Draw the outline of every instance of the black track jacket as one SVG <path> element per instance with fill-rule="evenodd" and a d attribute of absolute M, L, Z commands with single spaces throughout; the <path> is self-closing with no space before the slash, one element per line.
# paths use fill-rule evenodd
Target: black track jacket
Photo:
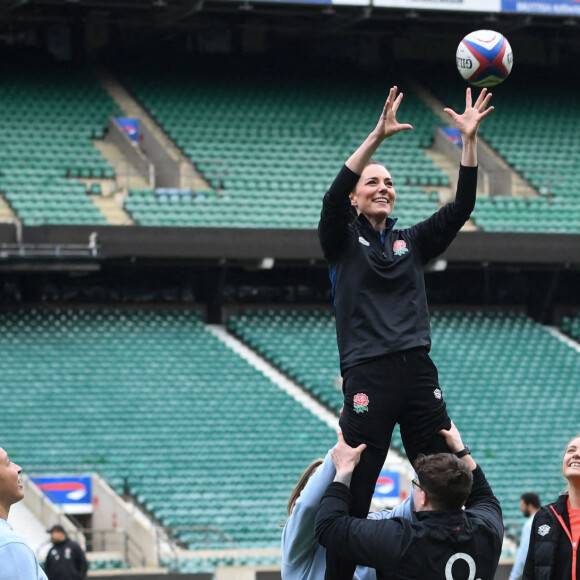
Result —
<path fill-rule="evenodd" d="M 570 532 L 570 526 L 567 503 L 569 494 L 562 494 L 555 503 L 544 506 L 535 514 L 530 535 L 530 542 L 522 580 L 573 580 L 580 579 L 580 558 L 578 558 L 578 545 L 574 546 L 569 536 Z M 576 570 L 573 569 L 575 563 Z"/>
<path fill-rule="evenodd" d="M 85 580 L 88 566 L 85 555 L 82 549 L 78 544 L 67 537 L 64 542 L 52 546 L 48 553 L 45 564 L 45 570 L 48 580 Z"/>
<path fill-rule="evenodd" d="M 444 251 L 470 216 L 475 204 L 477 180 L 477 167 L 460 166 L 456 199 L 443 207 L 429 218 L 407 229 L 393 230 L 396 219 L 388 219 L 385 244 L 364 215 L 360 215 L 350 224 L 350 206 L 349 195 L 360 177 L 344 166 L 325 195 L 318 230 L 320 243 L 329 268 L 336 311 L 336 327 L 341 370 L 379 356 L 421 346 L 430 347 L 430 326 L 423 271 L 424 265 Z"/>
<path fill-rule="evenodd" d="M 365 520 L 347 516 L 351 491 L 342 483 L 330 483 L 320 505 L 315 524 L 315 530 L 318 541 L 327 549 L 331 547 L 344 558 L 358 564 L 377 569 L 377 580 L 444 580 L 452 578 L 476 578 L 480 580 L 493 580 L 501 553 L 503 537 L 503 524 L 501 508 L 488 483 L 482 470 L 478 466 L 473 472 L 473 486 L 464 510 L 427 511 L 415 513 L 412 521 L 396 517 L 389 520 Z"/>

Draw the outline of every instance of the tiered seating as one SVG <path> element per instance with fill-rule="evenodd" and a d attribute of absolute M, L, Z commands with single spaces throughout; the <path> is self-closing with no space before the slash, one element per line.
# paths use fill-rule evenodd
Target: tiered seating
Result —
<path fill-rule="evenodd" d="M 580 312 L 572 316 L 567 316 L 562 319 L 561 324 L 562 329 L 575 339 L 580 341 Z"/>
<path fill-rule="evenodd" d="M 163 563 L 170 573 L 193 574 L 215 574 L 216 568 L 221 567 L 234 566 L 239 567 L 252 566 L 280 566 L 281 563 L 279 555 L 266 555 L 264 556 L 220 556 L 204 558 L 187 558 L 181 557 L 177 559 L 166 559 Z"/>
<path fill-rule="evenodd" d="M 133 92 L 198 169 L 218 195 L 206 193 L 168 203 L 156 198 L 153 193 L 132 192 L 126 206 L 141 225 L 173 225 L 255 227 L 315 228 L 319 217 L 322 197 L 343 163 L 376 124 L 386 95 L 384 88 L 366 86 L 362 92 L 355 82 L 283 77 L 230 71 L 217 77 L 202 70 L 191 70 L 184 74 L 128 75 L 126 81 Z M 425 155 L 424 150 L 431 142 L 438 119 L 416 96 L 407 92 L 400 118 L 412 121 L 415 129 L 384 143 L 376 158 L 387 164 L 395 179 L 398 195 L 396 215 L 403 217 L 399 225 L 404 227 L 427 217 L 437 209 L 436 200 L 429 199 L 422 187 L 436 186 L 448 183 L 448 177 Z"/>
<path fill-rule="evenodd" d="M 311 311 L 257 311 L 246 311 L 240 318 L 232 316 L 228 320 L 228 328 L 250 346 L 258 351 L 280 369 L 305 388 L 323 403 L 338 413 L 342 405 L 342 391 L 335 386 L 335 381 L 340 375 L 334 315 L 332 311 L 315 310 Z"/>
<path fill-rule="evenodd" d="M 26 226 L 47 223 L 76 224 L 105 224 L 106 220 L 86 193 L 86 186 L 74 178 L 113 177 L 113 171 L 91 142 L 94 137 L 102 137 L 109 118 L 117 109 L 113 102 L 87 71 L 46 62 L 41 70 L 29 63 L 11 59 L 2 59 L 0 66 L 0 141 L 0 191 Z"/>
<path fill-rule="evenodd" d="M 511 77 L 495 89 L 491 89 L 496 110 L 481 125 L 480 134 L 500 155 L 538 191 L 539 197 L 527 200 L 501 197 L 503 192 L 497 190 L 495 199 L 478 199 L 473 216 L 476 223 L 486 231 L 542 232 L 553 233 L 580 233 L 580 190 L 576 177 L 576 170 L 580 162 L 580 104 L 574 84 L 563 84 L 560 78 L 538 78 L 538 74 L 528 75 L 524 69 L 513 72 Z M 432 87 L 450 106 L 463 107 L 465 102 L 464 92 L 457 83 L 446 83 L 439 80 Z"/>
<path fill-rule="evenodd" d="M 559 471 L 564 445 L 578 430 L 573 418 L 580 416 L 580 401 L 576 394 L 580 373 L 580 354 L 552 336 L 546 329 L 520 313 L 456 313 L 434 312 L 432 316 L 432 356 L 438 367 L 441 384 L 451 417 L 455 420 L 489 477 L 504 509 L 504 516 L 508 522 L 520 520 L 519 497 L 525 491 L 537 491 L 546 502 L 555 497 L 564 486 Z M 332 408 L 339 409 L 343 398 L 333 384 L 339 371 L 338 358 L 332 314 L 327 311 L 292 312 L 284 311 L 248 311 L 238 318 L 231 318 L 227 324 L 235 333 Z M 395 434 L 393 446 L 402 449 L 399 435 Z"/>
<path fill-rule="evenodd" d="M 98 559 L 90 559 L 88 562 L 88 570 L 104 570 L 121 569 L 125 569 L 129 568 L 128 564 L 117 558 L 110 559 L 100 558 Z"/>
<path fill-rule="evenodd" d="M 494 198 L 482 197 L 477 200 L 476 207 L 473 215 L 474 221 L 486 231 L 506 232 L 565 233 L 580 234 L 580 203 L 576 204 L 565 198 L 555 198 L 551 201 L 538 197 L 523 198 L 519 197 L 505 197 L 499 196 Z"/>
<path fill-rule="evenodd" d="M 126 487 L 162 525 L 190 527 L 174 534 L 189 548 L 278 547 L 280 539 L 279 521 L 284 520 L 286 501 L 300 474 L 313 458 L 324 454 L 335 441 L 335 433 L 206 330 L 200 316 L 194 312 L 168 311 L 62 310 L 17 310 L 0 312 L 0 375 L 0 396 L 5 410 L 0 444 L 28 473 L 66 470 L 101 473 L 120 493 Z"/>

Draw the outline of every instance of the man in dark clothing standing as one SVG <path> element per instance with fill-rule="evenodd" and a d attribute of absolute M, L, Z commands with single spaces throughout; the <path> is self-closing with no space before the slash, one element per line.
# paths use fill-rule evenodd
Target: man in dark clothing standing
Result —
<path fill-rule="evenodd" d="M 415 512 L 411 521 L 396 517 L 389 520 L 365 520 L 349 516 L 350 484 L 352 473 L 366 445 L 353 448 L 347 445 L 339 431 L 339 441 L 333 450 L 332 459 L 336 469 L 335 481 L 329 485 L 320 505 L 315 524 L 315 532 L 320 543 L 327 548 L 331 547 L 347 561 L 376 569 L 378 580 L 450 580 L 461 578 L 493 580 L 501 552 L 503 537 L 503 523 L 501 509 L 481 469 L 472 458 L 469 449 L 464 446 L 457 428 L 452 422 L 450 429 L 440 431 L 451 452 L 418 457 L 414 464 L 418 478 L 413 481 Z"/>
<path fill-rule="evenodd" d="M 61 525 L 55 525 L 50 529 L 51 539 L 53 544 L 47 556 L 45 566 L 45 571 L 49 580 L 85 580 L 87 572 L 87 561 L 84 553 L 79 544 L 69 539 L 64 529 Z"/>

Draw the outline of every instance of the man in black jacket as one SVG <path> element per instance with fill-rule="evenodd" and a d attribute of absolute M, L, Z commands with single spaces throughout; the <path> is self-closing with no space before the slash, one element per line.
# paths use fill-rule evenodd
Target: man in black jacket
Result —
<path fill-rule="evenodd" d="M 461 578 L 493 580 L 501 552 L 503 537 L 503 523 L 501 509 L 481 469 L 472 458 L 468 448 L 464 446 L 457 428 L 452 424 L 450 430 L 440 430 L 451 452 L 418 457 L 414 466 L 418 476 L 414 483 L 415 516 L 412 521 L 396 518 L 382 521 L 353 518 L 348 515 L 350 496 L 349 486 L 352 473 L 366 445 L 352 448 L 345 443 L 341 433 L 332 455 L 336 470 L 336 478 L 328 487 L 317 514 L 315 528 L 318 541 L 327 548 L 332 547 L 346 560 L 376 569 L 378 580 L 451 580 Z"/>
<path fill-rule="evenodd" d="M 53 545 L 49 551 L 45 564 L 45 571 L 49 580 L 85 580 L 87 572 L 87 563 L 85 555 L 79 544 L 69 539 L 64 529 L 61 525 L 54 525 L 50 530 L 51 538 Z"/>

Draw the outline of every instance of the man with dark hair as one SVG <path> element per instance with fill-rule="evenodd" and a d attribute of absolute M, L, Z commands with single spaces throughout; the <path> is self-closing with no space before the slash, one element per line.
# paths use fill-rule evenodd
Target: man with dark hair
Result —
<path fill-rule="evenodd" d="M 426 456 L 421 454 L 415 462 L 414 468 L 422 488 L 427 492 L 434 510 L 461 509 L 468 497 L 473 483 L 473 476 L 471 470 L 465 461 L 463 461 L 451 454 L 445 454 L 441 454 Z"/>
<path fill-rule="evenodd" d="M 530 537 L 532 527 L 533 517 L 540 508 L 541 504 L 540 498 L 538 494 L 531 492 L 523 493 L 520 499 L 520 509 L 526 518 L 526 520 L 522 527 L 520 542 L 514 564 L 510 573 L 509 580 L 518 580 L 522 577 L 529 547 Z"/>
<path fill-rule="evenodd" d="M 464 446 L 457 428 L 452 422 L 450 430 L 440 430 L 451 452 L 418 457 L 415 463 L 417 478 L 413 480 L 415 513 L 411 521 L 396 517 L 382 521 L 359 519 L 348 515 L 351 496 L 349 488 L 352 474 L 366 445 L 362 444 L 355 448 L 348 446 L 339 431 L 338 443 L 333 450 L 332 459 L 336 469 L 335 479 L 328 487 L 320 505 L 315 524 L 316 538 L 326 549 L 330 546 L 350 562 L 377 569 L 377 580 L 439 580 L 461 578 L 493 579 L 501 552 L 503 537 L 503 523 L 501 509 L 481 469 L 472 458 L 469 449 Z"/>
<path fill-rule="evenodd" d="M 85 580 L 88 566 L 85 555 L 79 544 L 71 540 L 67 535 L 63 526 L 56 524 L 49 530 L 53 545 L 48 553 L 45 564 L 45 570 L 49 580 Z"/>

